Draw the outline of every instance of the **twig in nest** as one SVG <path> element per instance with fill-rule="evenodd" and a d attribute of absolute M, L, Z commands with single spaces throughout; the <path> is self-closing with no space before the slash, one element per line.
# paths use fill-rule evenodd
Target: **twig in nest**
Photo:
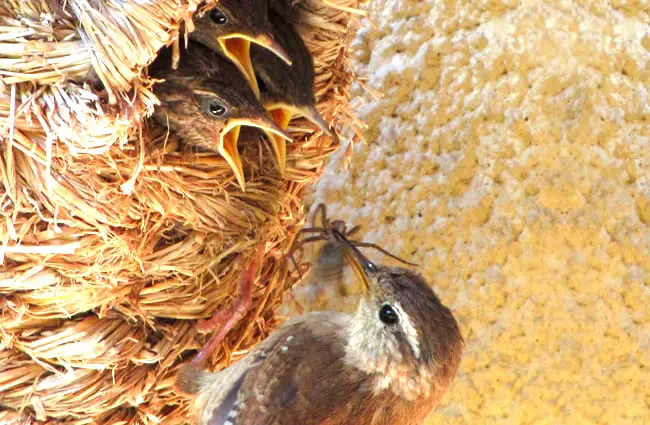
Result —
<path fill-rule="evenodd" d="M 367 16 L 367 12 L 358 8 L 351 7 L 334 3 L 330 0 L 323 0 L 324 4 L 335 9 L 365 17 Z"/>

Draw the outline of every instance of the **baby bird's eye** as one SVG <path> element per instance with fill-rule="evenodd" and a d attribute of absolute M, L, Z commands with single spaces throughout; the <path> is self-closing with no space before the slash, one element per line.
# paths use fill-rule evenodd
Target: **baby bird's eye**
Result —
<path fill-rule="evenodd" d="M 208 98 L 203 101 L 203 105 L 204 113 L 212 117 L 216 118 L 220 118 L 224 116 L 227 112 L 227 108 L 220 100 L 213 98 Z"/>
<path fill-rule="evenodd" d="M 384 304 L 381 308 L 379 312 L 379 317 L 382 322 L 389 325 L 395 324 L 398 320 L 398 315 L 390 304 Z"/>
<path fill-rule="evenodd" d="M 229 22 L 228 21 L 228 17 L 221 11 L 216 8 L 212 10 L 211 11 L 209 15 L 209 16 L 212 22 L 218 25 L 224 25 Z"/>

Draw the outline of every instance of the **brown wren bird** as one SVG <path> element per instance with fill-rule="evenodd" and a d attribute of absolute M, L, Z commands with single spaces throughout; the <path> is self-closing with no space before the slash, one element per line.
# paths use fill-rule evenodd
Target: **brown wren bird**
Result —
<path fill-rule="evenodd" d="M 234 65 L 209 49 L 197 43 L 190 43 L 189 50 L 182 57 L 177 69 L 170 68 L 171 49 L 164 49 L 148 69 L 151 76 L 165 80 L 154 85 L 154 92 L 162 104 L 154 109 L 153 118 L 160 124 L 168 127 L 179 135 L 183 142 L 205 149 L 219 152 L 232 169 L 241 188 L 245 191 L 245 182 L 242 161 L 237 147 L 241 126 L 258 128 L 269 134 L 290 140 L 290 136 L 270 119 L 241 74 Z"/>
<path fill-rule="evenodd" d="M 287 63 L 266 49 L 253 45 L 251 49 L 251 57 L 255 67 L 255 74 L 260 88 L 261 102 L 280 128 L 287 129 L 293 116 L 303 116 L 314 124 L 329 136 L 333 137 L 332 131 L 315 107 L 314 81 L 315 77 L 314 65 L 312 56 L 294 25 L 288 22 L 279 14 L 269 11 L 268 17 L 270 26 L 276 40 L 289 54 L 291 65 Z M 284 170 L 286 162 L 286 141 L 276 138 L 273 145 L 281 170 Z"/>
<path fill-rule="evenodd" d="M 338 231 L 332 230 L 345 246 L 345 252 L 362 282 L 365 290 L 356 313 L 314 312 L 289 320 L 238 362 L 219 372 L 203 371 L 199 365 L 209 353 L 203 349 L 192 363 L 185 364 L 179 370 L 177 385 L 182 391 L 196 395 L 194 404 L 199 425 L 419 425 L 439 401 L 456 374 L 461 358 L 464 343 L 457 323 L 451 312 L 439 299 L 421 275 L 405 268 L 382 266 L 370 261 Z M 260 260 L 256 258 L 243 279 L 253 281 Z"/>
<path fill-rule="evenodd" d="M 252 43 L 278 58 L 284 63 L 291 64 L 291 60 L 287 52 L 274 38 L 268 20 L 268 5 L 267 0 L 219 0 L 216 6 L 202 14 L 200 12 L 193 21 L 195 28 L 189 35 L 190 39 L 206 46 L 230 60 L 243 73 L 258 99 L 260 94 L 250 53 Z"/>

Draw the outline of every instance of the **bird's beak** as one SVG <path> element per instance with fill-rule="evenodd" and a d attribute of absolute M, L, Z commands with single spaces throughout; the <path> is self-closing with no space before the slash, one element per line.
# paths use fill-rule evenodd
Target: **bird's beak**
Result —
<path fill-rule="evenodd" d="M 286 122 L 286 127 L 293 116 L 302 116 L 314 124 L 326 134 L 331 137 L 335 137 L 328 124 L 327 123 L 317 110 L 314 105 L 302 106 L 294 106 L 282 103 L 270 103 L 265 106 L 266 110 L 271 112 L 280 111 L 283 118 Z M 275 121 L 280 125 L 277 120 Z"/>
<path fill-rule="evenodd" d="M 344 254 L 352 268 L 356 276 L 361 280 L 363 287 L 367 292 L 370 288 L 369 274 L 374 274 L 377 270 L 377 266 L 369 260 L 360 252 L 358 248 L 351 243 L 343 234 L 336 230 L 332 230 L 338 240 L 343 243 L 345 247 Z"/>
<path fill-rule="evenodd" d="M 232 33 L 218 38 L 218 40 L 225 54 L 237 67 L 245 76 L 258 99 L 261 97 L 250 54 L 250 47 L 251 43 L 255 43 L 271 51 L 290 66 L 292 62 L 287 53 L 271 36 L 264 34 L 253 36 L 242 33 Z"/>
<path fill-rule="evenodd" d="M 316 125 L 330 137 L 336 137 L 330 129 L 325 121 L 313 105 L 304 107 L 296 107 L 284 104 L 277 103 L 265 105 L 265 108 L 277 126 L 283 130 L 287 129 L 291 120 L 295 116 L 303 116 Z M 278 161 L 280 171 L 284 173 L 286 166 L 286 141 L 275 136 L 268 134 Z"/>
<path fill-rule="evenodd" d="M 259 34 L 249 40 L 254 43 L 255 43 L 264 48 L 268 49 L 285 62 L 288 66 L 292 66 L 292 61 L 285 49 L 271 36 L 267 34 Z"/>
<path fill-rule="evenodd" d="M 328 124 L 316 109 L 314 105 L 309 105 L 299 109 L 299 115 L 303 116 L 318 127 L 320 129 L 327 135 L 330 137 L 334 137 L 334 135 L 330 128 Z"/>
<path fill-rule="evenodd" d="M 238 142 L 240 130 L 242 126 L 254 127 L 261 129 L 268 134 L 279 138 L 291 140 L 291 137 L 284 131 L 275 125 L 271 119 L 263 115 L 259 117 L 238 118 L 229 120 L 220 134 L 220 138 L 218 148 L 219 153 L 222 155 L 232 169 L 239 184 L 242 190 L 245 191 L 245 182 L 242 163 L 238 148 Z"/>
<path fill-rule="evenodd" d="M 278 162 L 278 164 L 281 174 L 286 170 L 286 141 L 272 134 L 267 133 Z M 272 119 L 279 128 L 286 130 L 293 115 L 291 110 L 281 107 L 267 110 Z"/>

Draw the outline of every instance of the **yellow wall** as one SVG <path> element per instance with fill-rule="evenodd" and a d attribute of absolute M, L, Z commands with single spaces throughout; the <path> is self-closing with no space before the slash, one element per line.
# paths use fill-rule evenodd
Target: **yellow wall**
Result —
<path fill-rule="evenodd" d="M 358 71 L 371 87 L 386 93 L 381 101 L 359 90 L 360 115 L 369 124 L 368 146 L 359 146 L 348 173 L 334 160 L 312 199 L 329 203 L 331 215 L 364 225 L 363 239 L 379 243 L 410 260 L 423 263 L 422 270 L 444 301 L 454 309 L 468 344 L 459 376 L 429 424 L 650 424 L 650 48 L 650 3 L 637 0 L 583 1 L 499 0 L 461 1 L 372 0 L 368 10 L 374 27 L 365 22 L 354 44 Z"/>

